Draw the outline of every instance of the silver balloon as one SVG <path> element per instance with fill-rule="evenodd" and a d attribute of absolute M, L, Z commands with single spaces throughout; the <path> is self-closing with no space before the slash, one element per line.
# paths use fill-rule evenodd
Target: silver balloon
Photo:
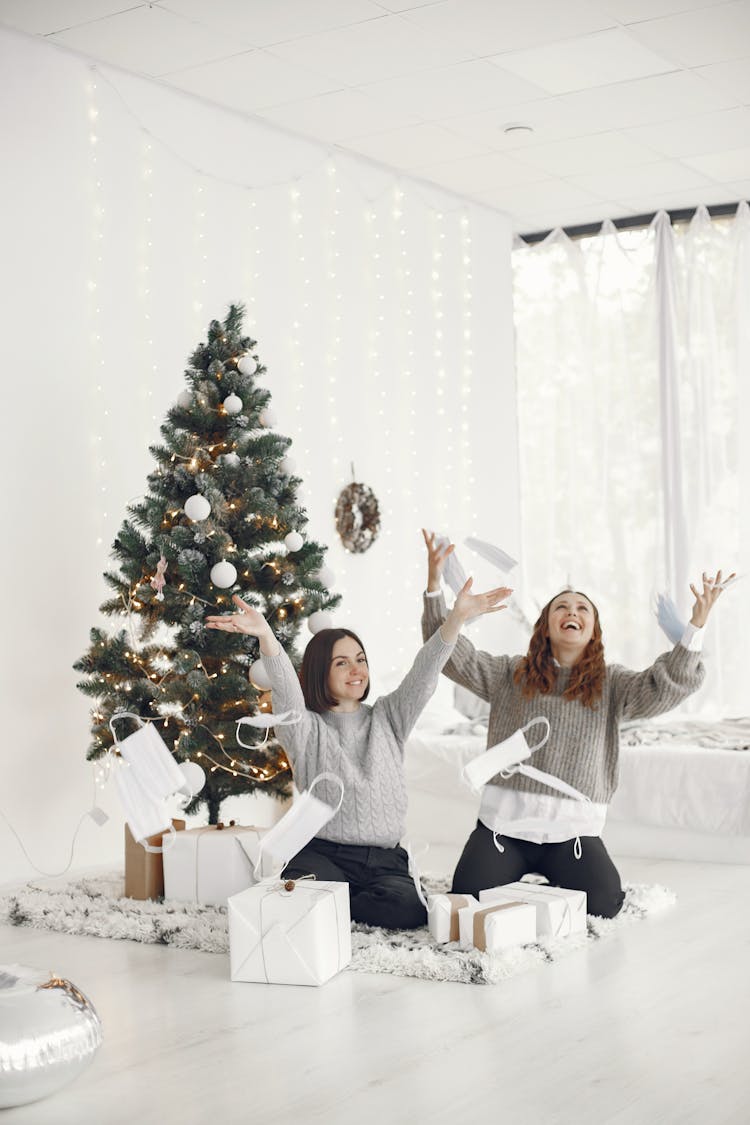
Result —
<path fill-rule="evenodd" d="M 69 981 L 22 965 L 0 965 L 0 1108 L 22 1105 L 48 1096 L 75 1078 L 86 1067 L 101 1044 L 102 1034 L 99 1017 L 87 997 Z"/>

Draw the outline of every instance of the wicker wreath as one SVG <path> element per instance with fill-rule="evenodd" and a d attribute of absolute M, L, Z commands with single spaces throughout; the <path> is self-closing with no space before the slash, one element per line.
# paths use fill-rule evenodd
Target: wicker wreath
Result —
<path fill-rule="evenodd" d="M 335 511 L 336 529 L 345 548 L 352 553 L 365 553 L 377 537 L 380 529 L 380 515 L 378 502 L 372 490 L 362 483 L 354 482 L 342 490 L 338 498 Z"/>

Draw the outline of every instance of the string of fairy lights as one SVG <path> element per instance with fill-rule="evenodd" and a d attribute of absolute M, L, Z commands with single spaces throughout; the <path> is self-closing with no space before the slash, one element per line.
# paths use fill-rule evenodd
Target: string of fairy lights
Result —
<path fill-rule="evenodd" d="M 264 247 L 269 245 L 267 218 L 287 196 L 289 221 L 286 251 L 292 268 L 287 360 L 273 365 L 286 381 L 287 417 L 280 429 L 295 436 L 294 453 L 303 455 L 293 471 L 306 481 L 311 460 L 320 453 L 320 434 L 311 433 L 307 416 L 311 406 L 322 401 L 327 407 L 325 453 L 343 487 L 353 458 L 351 420 L 341 408 L 342 362 L 350 352 L 345 311 L 352 279 L 350 246 L 357 198 L 364 201 L 359 285 L 371 297 L 365 371 L 356 372 L 358 381 L 365 380 L 381 448 L 378 493 L 385 509 L 403 508 L 410 521 L 432 494 L 437 516 L 448 533 L 457 509 L 464 515 L 475 496 L 470 423 L 473 379 L 472 280 L 472 238 L 466 202 L 445 194 L 439 206 L 433 201 L 439 193 L 381 170 L 375 190 L 363 190 L 363 177 L 354 173 L 355 160 L 321 145 L 321 158 L 296 175 L 264 179 L 256 168 L 252 181 L 196 165 L 147 127 L 109 76 L 96 67 L 90 77 L 90 109 L 102 92 L 96 90 L 99 77 L 141 133 L 143 169 L 142 312 L 148 348 L 153 350 L 152 313 L 154 149 L 191 172 L 194 222 L 190 289 L 193 294 L 192 321 L 196 338 L 201 335 L 215 277 L 215 249 L 207 220 L 213 205 L 212 184 L 236 189 L 243 216 L 241 271 L 253 323 L 261 309 Z M 402 584 L 403 531 L 392 520 L 383 522 L 379 544 L 383 585 Z M 92 370 L 102 367 L 100 309 L 92 303 Z M 415 447 L 426 426 L 433 434 L 439 477 Z M 446 308 L 460 308 L 461 336 L 460 350 L 446 340 Z M 337 591 L 345 595 L 354 574 L 349 557 L 337 561 Z M 309 354 L 310 325 L 324 319 L 327 329 L 319 355 Z M 93 238 L 103 241 L 101 180 L 98 200 L 92 192 Z M 446 269 L 445 243 L 461 250 L 459 277 Z M 432 244 L 426 253 L 423 244 L 416 253 L 412 231 L 415 215 Z M 150 382 L 145 394 L 151 403 L 157 373 L 152 351 L 145 366 Z M 102 504 L 97 545 L 107 541 L 107 506 Z M 424 347 L 424 299 L 428 304 L 432 340 Z M 108 467 L 103 457 L 98 466 L 100 486 L 106 492 Z M 91 141 L 92 167 L 96 164 L 96 144 Z M 150 409 L 148 415 L 155 427 L 159 419 Z M 400 648 L 390 650 L 397 660 L 404 652 Z M 393 612 L 386 602 L 383 615 Z M 107 405 L 99 398 L 94 408 Z"/>

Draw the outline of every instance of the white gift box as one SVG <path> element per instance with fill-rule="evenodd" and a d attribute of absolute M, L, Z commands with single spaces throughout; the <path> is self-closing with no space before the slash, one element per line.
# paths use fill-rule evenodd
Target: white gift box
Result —
<path fill-rule="evenodd" d="M 444 894 L 436 894 L 428 896 L 428 925 L 430 934 L 437 943 L 455 942 L 459 940 L 459 925 L 458 910 L 473 904 L 479 905 L 478 900 L 472 895 L 448 893 Z"/>
<path fill-rule="evenodd" d="M 229 897 L 251 886 L 257 881 L 253 872 L 253 863 L 257 857 L 261 838 L 268 829 L 255 827 L 228 827 L 209 826 L 175 833 L 173 845 L 166 847 L 163 854 L 164 884 L 164 898 L 207 904 L 224 905 Z"/>
<path fill-rule="evenodd" d="M 587 906 L 586 893 L 582 891 L 525 882 L 516 882 L 481 891 L 479 897 L 481 903 L 488 903 L 505 899 L 512 899 L 533 904 L 537 912 L 537 932 L 539 936 L 558 937 L 585 931 Z"/>
<path fill-rule="evenodd" d="M 534 905 L 511 899 L 503 901 L 475 902 L 458 911 L 460 941 L 463 948 L 475 948 L 492 954 L 512 946 L 534 942 L 537 937 L 537 912 Z"/>
<path fill-rule="evenodd" d="M 349 963 L 352 957 L 349 883 L 317 880 L 263 881 L 230 898 L 228 904 L 231 979 L 235 981 L 303 985 L 322 985 Z"/>

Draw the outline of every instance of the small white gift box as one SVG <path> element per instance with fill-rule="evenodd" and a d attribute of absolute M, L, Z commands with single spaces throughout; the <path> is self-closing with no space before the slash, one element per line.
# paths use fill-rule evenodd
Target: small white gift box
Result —
<path fill-rule="evenodd" d="M 349 888 L 348 883 L 311 880 L 263 881 L 230 898 L 228 904 L 231 979 L 235 981 L 303 985 L 321 985 L 346 966 L 352 957 Z"/>
<path fill-rule="evenodd" d="M 487 902 L 475 902 L 458 911 L 460 941 L 463 948 L 473 947 L 489 953 L 496 953 L 513 946 L 535 942 L 537 935 L 537 913 L 533 905 L 513 900 Z"/>
<path fill-rule="evenodd" d="M 463 894 L 445 893 L 447 894 L 436 894 L 428 896 L 428 925 L 430 934 L 437 943 L 455 942 L 459 940 L 459 925 L 458 910 L 473 904 L 479 905 L 478 901 L 473 895 Z"/>
<path fill-rule="evenodd" d="M 164 898 L 205 904 L 224 905 L 229 897 L 251 886 L 257 881 L 252 869 L 266 828 L 232 826 L 228 827 L 208 826 L 175 833 L 173 845 L 166 847 L 163 854 L 164 884 Z"/>
<path fill-rule="evenodd" d="M 539 936 L 556 937 L 566 936 L 578 932 L 585 932 L 587 901 L 585 892 L 581 891 L 526 882 L 516 882 L 481 891 L 479 896 L 480 902 L 485 903 L 509 899 L 530 903 L 536 907 L 537 915 L 537 932 Z"/>

